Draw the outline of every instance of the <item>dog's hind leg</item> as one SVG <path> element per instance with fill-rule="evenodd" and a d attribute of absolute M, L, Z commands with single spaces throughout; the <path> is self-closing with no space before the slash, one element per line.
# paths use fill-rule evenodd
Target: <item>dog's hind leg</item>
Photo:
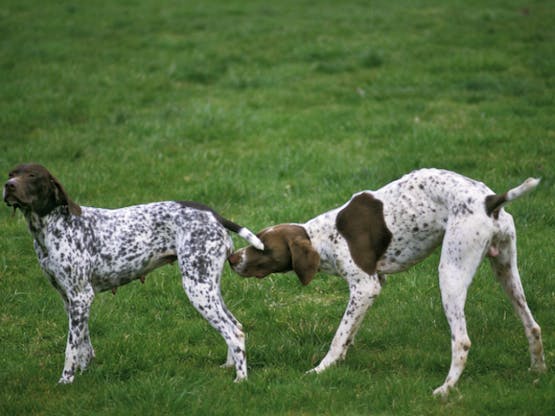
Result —
<path fill-rule="evenodd" d="M 490 262 L 497 279 L 507 294 L 517 314 L 522 321 L 529 344 L 529 348 L 531 359 L 531 370 L 542 372 L 546 370 L 541 333 L 541 328 L 536 322 L 528 306 L 522 285 L 517 265 L 517 255 L 515 233 L 507 233 L 507 239 L 498 243 L 498 254 L 494 257 L 490 257 Z M 509 218 L 511 226 L 514 231 L 514 225 L 512 225 L 512 218 Z"/>
<path fill-rule="evenodd" d="M 451 363 L 449 371 L 444 383 L 433 391 L 433 395 L 446 396 L 459 379 L 465 367 L 469 350 L 471 346 L 471 342 L 468 336 L 464 309 L 468 290 L 477 269 L 480 263 L 488 241 L 484 237 L 479 241 L 469 234 L 474 233 L 475 227 L 470 224 L 459 223 L 447 230 L 443 241 L 439 271 L 439 280 L 443 307 L 451 332 Z"/>
<path fill-rule="evenodd" d="M 206 249 L 194 250 L 185 256 L 178 257 L 183 279 L 183 287 L 193 305 L 197 310 L 220 334 L 224 339 L 228 348 L 227 359 L 224 366 L 230 366 L 235 365 L 236 373 L 235 383 L 247 378 L 247 368 L 245 344 L 245 337 L 241 325 L 227 308 L 221 296 L 220 289 L 221 274 L 226 258 L 226 251 L 223 247 L 220 254 L 216 255 L 213 247 L 210 255 L 206 254 Z"/>

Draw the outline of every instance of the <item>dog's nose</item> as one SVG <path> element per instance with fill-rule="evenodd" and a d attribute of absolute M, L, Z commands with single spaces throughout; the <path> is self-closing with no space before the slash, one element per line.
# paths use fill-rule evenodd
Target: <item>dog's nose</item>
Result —
<path fill-rule="evenodd" d="M 4 200 L 5 201 L 8 195 L 8 193 L 13 193 L 15 190 L 15 184 L 10 180 L 4 184 L 2 195 L 2 196 Z"/>
<path fill-rule="evenodd" d="M 15 190 L 16 186 L 16 182 L 15 178 L 12 178 L 7 181 L 4 186 L 5 190 L 9 190 L 11 191 Z"/>
<path fill-rule="evenodd" d="M 228 260 L 231 266 L 235 266 L 236 265 L 240 262 L 241 258 L 241 256 L 237 253 L 232 253 L 228 258 Z"/>

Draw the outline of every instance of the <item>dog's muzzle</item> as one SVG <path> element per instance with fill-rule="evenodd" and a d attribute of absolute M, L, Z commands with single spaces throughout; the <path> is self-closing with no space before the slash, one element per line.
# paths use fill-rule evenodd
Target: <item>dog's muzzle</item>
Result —
<path fill-rule="evenodd" d="M 12 179 L 5 183 L 3 190 L 3 201 L 9 206 L 16 208 L 20 207 L 20 202 L 16 195 L 16 186 L 15 181 Z"/>
<path fill-rule="evenodd" d="M 242 258 L 242 256 L 241 255 L 237 253 L 232 253 L 228 258 L 228 262 L 229 262 L 231 267 L 235 270 L 236 266 L 241 262 Z"/>

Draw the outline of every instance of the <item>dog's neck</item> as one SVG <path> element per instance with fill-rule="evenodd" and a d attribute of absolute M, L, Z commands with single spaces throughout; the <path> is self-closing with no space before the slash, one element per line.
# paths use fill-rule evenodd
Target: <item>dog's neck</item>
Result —
<path fill-rule="evenodd" d="M 42 216 L 35 212 L 31 210 L 25 209 L 21 209 L 23 214 L 26 219 L 30 233 L 32 234 L 35 239 L 41 238 L 44 233 L 47 224 L 52 221 L 52 218 L 70 215 L 67 206 L 58 206 L 49 213 Z"/>
<path fill-rule="evenodd" d="M 337 241 L 337 239 L 342 238 L 337 231 L 335 224 L 335 218 L 339 209 L 337 208 L 320 215 L 310 220 L 303 225 L 309 237 L 314 248 L 318 253 L 320 257 L 320 271 L 333 274 L 338 272 L 336 262 L 334 256 L 334 245 Z"/>

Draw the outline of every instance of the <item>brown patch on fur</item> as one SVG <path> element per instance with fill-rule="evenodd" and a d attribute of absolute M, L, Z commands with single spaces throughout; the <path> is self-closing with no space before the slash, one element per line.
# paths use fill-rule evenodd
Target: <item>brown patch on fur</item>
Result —
<path fill-rule="evenodd" d="M 383 212 L 383 203 L 367 193 L 362 193 L 353 198 L 346 207 L 339 212 L 336 219 L 336 227 L 340 233 L 347 241 L 351 255 L 355 263 L 363 270 L 370 275 L 376 273 L 376 264 L 378 260 L 385 252 L 391 240 L 392 236 L 385 223 Z"/>
<path fill-rule="evenodd" d="M 498 219 L 499 213 L 500 208 L 501 210 L 501 205 L 507 202 L 507 194 L 505 193 L 500 195 L 496 194 L 487 196 L 485 200 L 485 206 L 487 215 L 490 216 L 493 214 L 493 218 Z"/>

